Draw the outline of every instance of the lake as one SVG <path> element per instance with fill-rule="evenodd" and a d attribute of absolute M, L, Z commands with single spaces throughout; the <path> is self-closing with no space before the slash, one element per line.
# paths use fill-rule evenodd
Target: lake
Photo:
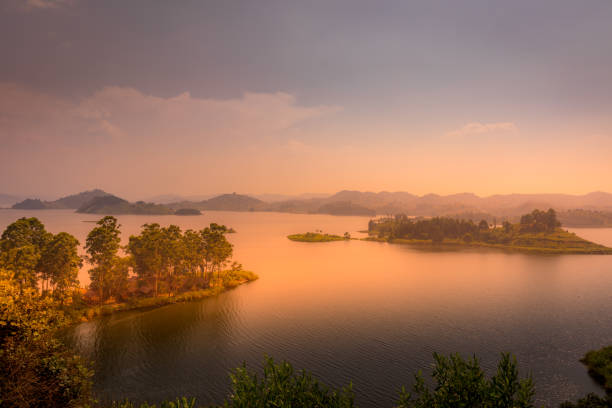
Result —
<path fill-rule="evenodd" d="M 342 386 L 352 381 L 359 407 L 391 407 L 402 385 L 411 386 L 416 370 L 430 371 L 433 352 L 477 354 L 486 370 L 493 370 L 502 350 L 516 354 L 523 374 L 531 372 L 535 379 L 538 403 L 549 407 L 589 392 L 602 393 L 579 360 L 587 350 L 612 344 L 612 256 L 584 255 L 544 256 L 508 253 L 491 250 L 469 250 L 439 252 L 398 245 L 359 241 L 307 243 L 289 241 L 285 235 L 321 229 L 326 232 L 359 236 L 358 231 L 367 228 L 368 218 L 269 213 L 208 212 L 200 216 L 119 216 L 124 242 L 145 223 L 176 224 L 184 228 L 199 229 L 214 221 L 237 229 L 228 239 L 236 246 L 234 259 L 261 276 L 259 280 L 213 298 L 142 312 L 127 312 L 76 326 L 67 336 L 74 348 L 94 362 L 96 394 L 103 400 L 125 398 L 154 401 L 179 395 L 197 396 L 201 403 L 221 403 L 229 390 L 228 371 L 244 363 L 259 370 L 265 354 L 292 362 L 296 368 L 306 368 L 329 385 Z M 61 210 L 33 211 L 1 210 L 0 229 L 21 216 L 37 216 L 51 232 L 69 231 L 83 243 L 98 217 Z M 574 229 L 580 236 L 612 247 L 612 229 Z M 88 282 L 85 268 L 80 277 L 82 282 Z"/>

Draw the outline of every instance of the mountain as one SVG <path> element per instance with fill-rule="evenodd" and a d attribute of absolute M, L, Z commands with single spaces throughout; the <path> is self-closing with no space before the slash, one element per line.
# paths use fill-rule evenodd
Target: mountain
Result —
<path fill-rule="evenodd" d="M 233 193 L 231 194 L 224 194 L 202 202 L 202 209 L 207 210 L 243 211 L 256 211 L 265 209 L 266 205 L 264 201 L 245 195 Z"/>
<path fill-rule="evenodd" d="M 54 202 L 55 203 L 63 208 L 77 209 L 94 198 L 100 197 L 111 196 L 110 194 L 102 190 L 98 189 L 93 189 L 95 190 L 86 191 L 76 194 L 63 197 L 59 199 Z"/>
<path fill-rule="evenodd" d="M 255 194 L 250 196 L 269 203 L 294 200 L 300 200 L 318 198 L 326 198 L 330 196 L 330 194 L 318 193 L 305 193 L 296 195 L 282 194 Z"/>
<path fill-rule="evenodd" d="M 206 200 L 210 198 L 215 196 L 214 194 L 204 195 L 195 195 L 185 196 L 174 194 L 162 194 L 147 198 L 145 201 L 154 203 L 159 204 L 168 204 L 186 201 L 194 202 Z"/>
<path fill-rule="evenodd" d="M 12 208 L 15 209 L 27 209 L 32 210 L 45 209 L 49 209 L 50 207 L 47 203 L 42 201 L 39 199 L 26 199 L 22 201 L 13 205 Z"/>
<path fill-rule="evenodd" d="M 107 196 L 111 195 L 99 189 L 93 189 L 95 190 L 86 191 L 76 194 L 63 197 L 54 201 L 43 201 L 39 199 L 27 199 L 13 205 L 12 209 L 77 209 L 94 198 Z"/>
<path fill-rule="evenodd" d="M 353 203 L 349 201 L 336 201 L 336 202 L 324 204 L 318 209 L 317 213 L 335 215 L 341 215 L 372 216 L 377 215 L 375 211 L 366 207 Z"/>
<path fill-rule="evenodd" d="M 167 215 L 175 213 L 172 209 L 160 204 L 148 203 L 141 201 L 131 203 L 121 198 L 111 195 L 93 197 L 92 199 L 78 208 L 76 212 L 80 213 L 113 215 L 124 214 L 162 215 Z"/>

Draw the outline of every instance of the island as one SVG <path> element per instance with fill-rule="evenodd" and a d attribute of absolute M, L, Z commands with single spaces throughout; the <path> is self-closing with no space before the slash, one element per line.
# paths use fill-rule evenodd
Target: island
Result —
<path fill-rule="evenodd" d="M 93 198 L 79 207 L 76 212 L 90 214 L 111 214 L 115 215 L 122 214 L 149 215 L 170 215 L 176 212 L 170 208 L 161 204 L 149 203 L 142 201 L 131 203 L 126 200 L 113 195 L 106 195 Z"/>
<path fill-rule="evenodd" d="M 330 234 L 319 232 L 307 232 L 300 234 L 294 234 L 287 236 L 288 240 L 303 242 L 321 242 L 342 241 L 351 239 L 350 234 L 347 232 L 342 236 Z"/>
<path fill-rule="evenodd" d="M 256 274 L 243 268 L 242 264 L 232 261 L 233 245 L 226 237 L 231 228 L 214 223 L 200 230 L 188 229 L 184 231 L 177 225 L 162 226 L 156 223 L 144 224 L 139 234 L 129 235 L 128 244 L 122 247 L 120 225 L 115 217 L 108 215 L 97 221 L 84 242 L 85 257 L 80 255 L 80 242 L 68 232 L 50 233 L 36 217 L 18 219 L 7 227 L 0 237 L 0 284 L 3 279 L 15 287 L 16 293 L 21 294 L 26 292 L 53 300 L 70 321 L 82 321 L 120 311 L 148 308 L 209 297 L 259 278 Z M 89 270 L 90 283 L 87 288 L 80 287 L 78 274 L 84 260 L 92 266 Z M 30 255 L 27 263 L 22 261 L 24 253 Z"/>
<path fill-rule="evenodd" d="M 471 220 L 442 217 L 424 218 L 410 218 L 405 215 L 399 215 L 370 220 L 368 227 L 368 236 L 365 240 L 414 245 L 433 246 L 440 248 L 465 247 L 487 247 L 515 251 L 546 254 L 612 254 L 612 248 L 591 242 L 579 237 L 575 234 L 562 229 L 555 210 L 542 211 L 537 209 L 522 216 L 519 223 L 513 224 L 505 220 L 501 226 L 491 225 L 485 220 L 475 223 Z"/>
<path fill-rule="evenodd" d="M 202 214 L 200 210 L 192 208 L 180 208 L 182 209 L 177 209 L 174 214 L 176 215 L 183 216 L 200 215 Z"/>
<path fill-rule="evenodd" d="M 608 346 L 601 349 L 587 352 L 585 356 L 581 361 L 585 364 L 591 377 L 604 387 L 607 393 L 612 394 L 612 346 Z"/>
<path fill-rule="evenodd" d="M 91 190 L 63 197 L 53 201 L 45 201 L 35 198 L 29 198 L 17 203 L 12 206 L 13 209 L 38 210 L 43 209 L 76 209 L 95 198 L 108 196 L 111 194 L 99 189 Z"/>

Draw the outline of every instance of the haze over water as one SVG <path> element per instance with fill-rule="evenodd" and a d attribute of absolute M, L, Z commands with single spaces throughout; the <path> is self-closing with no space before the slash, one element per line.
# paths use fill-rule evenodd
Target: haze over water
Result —
<path fill-rule="evenodd" d="M 588 376 L 585 367 L 578 361 L 585 351 L 609 344 L 612 340 L 609 309 L 612 302 L 612 265 L 609 257 L 584 255 L 541 256 L 477 250 L 438 252 L 381 243 L 357 241 L 313 244 L 288 241 L 286 234 L 318 229 L 333 233 L 356 232 L 367 227 L 368 218 L 267 213 L 208 212 L 199 217 L 153 216 L 119 216 L 124 240 L 144 223 L 176 224 L 184 228 L 201 228 L 211 222 L 223 223 L 238 230 L 228 238 L 235 244 L 235 260 L 259 274 L 260 279 L 214 298 L 142 312 L 129 312 L 78 325 L 68 336 L 75 348 L 94 361 L 96 393 L 103 399 L 126 397 L 154 401 L 179 395 L 196 395 L 201 403 L 221 402 L 229 390 L 228 371 L 243 363 L 260 368 L 264 354 L 291 361 L 295 367 L 308 369 L 328 384 L 345 385 L 352 381 L 360 407 L 391 406 L 401 385 L 411 386 L 416 370 L 429 371 L 434 350 L 441 353 L 459 352 L 466 356 L 476 353 L 488 371 L 493 368 L 502 350 L 514 352 L 524 373 L 532 371 L 536 385 L 538 403 L 550 406 L 585 393 L 602 391 Z M 83 241 L 96 216 L 63 211 L 6 211 L 0 211 L 0 229 L 20 216 L 38 216 L 51 232 L 68 231 Z M 612 246 L 612 229 L 577 230 L 581 236 Z"/>

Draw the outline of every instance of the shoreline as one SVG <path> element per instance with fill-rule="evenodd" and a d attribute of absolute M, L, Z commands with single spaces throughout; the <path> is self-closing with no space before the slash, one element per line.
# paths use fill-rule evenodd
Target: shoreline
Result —
<path fill-rule="evenodd" d="M 171 295 L 165 294 L 157 296 L 137 297 L 124 302 L 116 302 L 91 306 L 73 310 L 67 313 L 70 317 L 71 325 L 92 321 L 98 318 L 111 315 L 118 313 L 132 311 L 143 311 L 150 310 L 173 304 L 195 301 L 216 296 L 245 284 L 258 280 L 260 276 L 250 271 L 238 271 L 242 274 L 241 279 L 231 281 L 224 285 L 222 284 L 203 289 L 182 292 Z"/>
<path fill-rule="evenodd" d="M 528 247 L 511 245 L 497 244 L 493 244 L 482 242 L 477 242 L 467 243 L 456 240 L 446 240 L 440 243 L 434 243 L 429 240 L 406 239 L 398 238 L 389 240 L 385 238 L 369 237 L 360 239 L 364 241 L 380 242 L 420 247 L 425 247 L 441 249 L 451 249 L 487 248 L 496 249 L 508 252 L 536 254 L 549 255 L 560 255 L 565 254 L 572 255 L 612 255 L 612 249 L 598 244 L 592 244 L 596 247 L 590 248 L 558 248 L 536 247 Z"/>

